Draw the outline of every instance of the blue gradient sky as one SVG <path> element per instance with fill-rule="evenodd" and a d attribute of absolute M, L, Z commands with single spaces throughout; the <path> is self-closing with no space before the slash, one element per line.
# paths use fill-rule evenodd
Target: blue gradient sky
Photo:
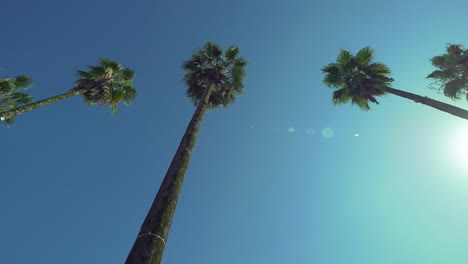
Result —
<path fill-rule="evenodd" d="M 110 109 L 86 106 L 80 98 L 74 98 L 19 116 L 14 128 L 1 128 L 0 209 L 0 253 L 3 264 L 44 263 L 50 264 L 123 263 L 131 247 L 194 109 L 185 94 L 180 64 L 209 39 L 223 46 L 238 45 L 244 58 L 249 62 L 244 94 L 230 107 L 207 113 L 202 125 L 172 226 L 163 261 L 172 264 L 192 263 L 345 264 L 441 263 L 460 264 L 467 262 L 466 239 L 468 235 L 468 122 L 419 104 L 391 95 L 385 97 L 367 113 L 348 105 L 334 107 L 331 103 L 331 91 L 322 82 L 321 67 L 335 60 L 340 49 L 355 51 L 369 45 L 376 50 L 376 59 L 393 69 L 394 87 L 467 108 L 467 101 L 454 102 L 427 88 L 430 82 L 424 77 L 433 70 L 428 59 L 444 52 L 446 43 L 468 44 L 468 2 L 462 0 L 432 1 L 236 1 L 125 1 L 121 0 L 43 1 L 17 0 L 2 3 L 0 21 L 2 26 L 1 77 L 27 73 L 34 79 L 33 96 L 39 99 L 65 92 L 74 86 L 74 71 L 95 63 L 99 57 L 108 57 L 136 70 L 135 86 L 139 96 L 130 107 L 120 107 L 115 116 L 110 116 Z"/>

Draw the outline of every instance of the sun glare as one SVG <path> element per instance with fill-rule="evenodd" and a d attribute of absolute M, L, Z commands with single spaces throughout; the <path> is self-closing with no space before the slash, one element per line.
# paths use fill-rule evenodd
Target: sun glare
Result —
<path fill-rule="evenodd" d="M 450 146 L 449 150 L 452 155 L 452 159 L 455 164 L 468 172 L 468 125 L 464 125 L 455 132 L 452 139 L 453 140 L 451 145 Z"/>

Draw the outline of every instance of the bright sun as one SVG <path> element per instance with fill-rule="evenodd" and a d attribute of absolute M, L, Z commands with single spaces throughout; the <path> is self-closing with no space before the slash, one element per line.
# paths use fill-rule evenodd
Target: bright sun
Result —
<path fill-rule="evenodd" d="M 456 130 L 453 135 L 452 140 L 453 140 L 449 150 L 452 154 L 452 156 L 453 162 L 463 169 L 468 171 L 468 125 L 465 125 Z"/>

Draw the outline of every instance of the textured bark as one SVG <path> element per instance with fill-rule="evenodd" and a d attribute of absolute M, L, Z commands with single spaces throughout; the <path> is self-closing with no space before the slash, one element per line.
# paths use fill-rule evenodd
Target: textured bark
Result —
<path fill-rule="evenodd" d="M 77 90 L 73 90 L 63 94 L 55 96 L 35 102 L 19 107 L 0 113 L 0 121 L 13 117 L 28 111 L 56 102 L 73 96 L 78 95 L 85 93 L 88 89 L 79 89 Z"/>
<path fill-rule="evenodd" d="M 205 90 L 202 96 L 203 100 L 200 100 L 189 124 L 176 152 L 147 216 L 142 225 L 139 233 L 129 254 L 125 263 L 128 264 L 160 264 L 174 214 L 186 171 L 188 167 L 191 154 L 194 147 L 203 116 L 206 111 L 212 87 L 208 86 Z"/>
<path fill-rule="evenodd" d="M 448 104 L 423 96 L 418 95 L 400 90 L 395 89 L 391 88 L 386 88 L 385 91 L 392 94 L 405 98 L 412 100 L 417 103 L 420 103 L 434 108 L 453 115 L 464 119 L 468 120 L 468 111 L 464 109 L 456 107 L 452 105 Z"/>

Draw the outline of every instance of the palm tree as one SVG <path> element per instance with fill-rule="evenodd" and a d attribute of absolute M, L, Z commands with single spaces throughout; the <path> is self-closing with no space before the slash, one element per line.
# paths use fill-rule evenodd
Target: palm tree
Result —
<path fill-rule="evenodd" d="M 454 44 L 448 44 L 446 48 L 447 53 L 442 55 L 431 58 L 432 65 L 440 69 L 434 71 L 426 77 L 428 78 L 435 79 L 435 84 L 438 88 L 443 90 L 444 95 L 453 99 L 460 99 L 461 95 L 466 94 L 466 99 L 468 102 L 468 50 L 464 49 L 462 45 Z"/>
<path fill-rule="evenodd" d="M 333 104 L 344 104 L 350 101 L 365 111 L 370 110 L 368 102 L 379 104 L 376 97 L 390 93 L 437 109 L 445 112 L 468 120 L 468 111 L 448 104 L 425 97 L 404 91 L 391 88 L 390 83 L 394 80 L 388 76 L 391 72 L 389 68 L 384 64 L 372 61 L 374 53 L 370 47 L 364 47 L 354 57 L 349 51 L 341 50 L 335 63 L 330 63 L 321 69 L 325 75 L 323 81 L 328 86 L 336 89 L 333 93 Z"/>
<path fill-rule="evenodd" d="M 112 114 L 116 111 L 118 103 L 122 101 L 128 105 L 136 96 L 136 92 L 132 85 L 134 75 L 134 71 L 128 68 L 124 68 L 117 62 L 109 59 L 101 58 L 98 66 L 88 66 L 90 71 L 77 71 L 79 78 L 76 83 L 75 87 L 68 92 L 42 100 L 4 111 L 0 111 L 0 121 L 6 121 L 22 113 L 80 94 L 84 96 L 85 102 L 91 105 L 95 104 L 110 105 L 112 109 Z"/>
<path fill-rule="evenodd" d="M 203 117 L 207 109 L 214 109 L 221 106 L 225 107 L 234 102 L 236 96 L 243 92 L 243 81 L 245 74 L 246 61 L 238 55 L 239 49 L 233 45 L 224 52 L 218 45 L 208 41 L 203 48 L 195 52 L 190 59 L 183 63 L 183 67 L 186 72 L 184 78 L 187 88 L 186 93 L 196 107 L 193 115 L 156 196 L 125 263 L 130 264 L 160 264 L 170 227 L 183 182 L 185 173 L 188 167 L 190 158 Z"/>
<path fill-rule="evenodd" d="M 24 92 L 30 87 L 32 86 L 32 79 L 25 75 L 20 75 L 15 78 L 6 78 L 0 79 L 0 113 L 16 108 L 29 103 L 32 101 L 32 97 L 28 94 Z M 7 118 L 1 119 L 9 126 L 14 124 L 15 120 L 14 116 L 12 116 Z"/>

